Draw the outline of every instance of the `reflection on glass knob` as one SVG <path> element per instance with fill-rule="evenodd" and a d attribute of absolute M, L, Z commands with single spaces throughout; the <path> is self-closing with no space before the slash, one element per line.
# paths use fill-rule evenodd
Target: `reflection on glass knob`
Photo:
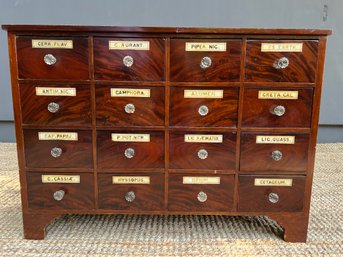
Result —
<path fill-rule="evenodd" d="M 44 62 L 48 65 L 54 65 L 57 61 L 56 57 L 54 55 L 50 54 L 46 54 L 44 57 Z"/>
<path fill-rule="evenodd" d="M 51 156 L 55 158 L 56 158 L 60 157 L 62 153 L 62 149 L 58 147 L 55 147 L 51 149 Z"/>
<path fill-rule="evenodd" d="M 135 153 L 135 150 L 132 148 L 127 148 L 124 153 L 126 158 L 130 158 L 129 159 L 134 157 Z"/>
<path fill-rule="evenodd" d="M 286 110 L 284 106 L 280 105 L 275 107 L 274 106 L 273 113 L 274 115 L 279 116 L 279 117 L 284 115 Z"/>
<path fill-rule="evenodd" d="M 200 63 L 200 67 L 203 69 L 209 68 L 211 66 L 212 62 L 211 58 L 209 57 L 203 57 Z"/>
<path fill-rule="evenodd" d="M 198 158 L 202 159 L 206 159 L 208 156 L 208 152 L 204 149 L 200 149 L 202 150 L 199 150 L 197 154 L 198 156 Z"/>
<path fill-rule="evenodd" d="M 134 104 L 128 103 L 130 104 L 126 104 L 124 108 L 126 113 L 134 113 L 135 112 L 135 108 Z"/>
<path fill-rule="evenodd" d="M 277 203 L 279 200 L 279 198 L 278 194 L 274 193 L 270 193 L 268 196 L 268 200 L 272 203 Z"/>
<path fill-rule="evenodd" d="M 207 194 L 205 192 L 201 191 L 200 191 L 197 196 L 198 201 L 201 202 L 205 202 L 207 199 Z"/>
<path fill-rule="evenodd" d="M 135 193 L 132 191 L 128 191 L 130 192 L 127 192 L 125 196 L 125 200 L 129 202 L 133 202 L 135 199 Z"/>
<path fill-rule="evenodd" d="M 278 161 L 280 161 L 282 158 L 282 152 L 278 150 L 276 150 L 272 152 L 272 156 L 273 160 Z"/>
<path fill-rule="evenodd" d="M 129 56 L 125 56 L 123 59 L 123 63 L 126 67 L 130 67 L 132 66 L 134 62 L 133 57 Z"/>
<path fill-rule="evenodd" d="M 58 111 L 60 107 L 58 103 L 52 102 L 50 103 L 49 103 L 47 108 L 49 112 L 54 113 L 58 112 Z"/>
<path fill-rule="evenodd" d="M 65 194 L 65 191 L 63 190 L 59 190 L 55 192 L 54 191 L 53 197 L 56 201 L 60 201 L 64 198 Z"/>
<path fill-rule="evenodd" d="M 289 59 L 285 57 L 283 57 L 281 58 L 276 60 L 273 65 L 275 67 L 273 68 L 279 69 L 283 69 L 287 67 L 288 67 L 289 63 Z"/>
<path fill-rule="evenodd" d="M 209 110 L 209 108 L 205 105 L 203 105 L 199 107 L 198 112 L 201 116 L 206 116 L 208 114 Z"/>

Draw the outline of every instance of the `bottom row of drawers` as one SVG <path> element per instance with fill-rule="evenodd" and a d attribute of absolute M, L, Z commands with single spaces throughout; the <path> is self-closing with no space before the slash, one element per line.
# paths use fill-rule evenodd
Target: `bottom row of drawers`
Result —
<path fill-rule="evenodd" d="M 234 211 L 235 175 L 223 174 L 219 175 L 187 174 L 168 174 L 168 211 Z M 98 174 L 98 195 L 99 209 L 122 210 L 164 210 L 165 180 L 164 173 L 142 174 Z M 264 176 L 238 175 L 238 211 L 302 211 L 306 176 Z M 27 173 L 28 188 L 28 199 L 30 208 L 69 209 L 94 209 L 94 174 L 68 175 L 51 175 L 39 173 Z"/>

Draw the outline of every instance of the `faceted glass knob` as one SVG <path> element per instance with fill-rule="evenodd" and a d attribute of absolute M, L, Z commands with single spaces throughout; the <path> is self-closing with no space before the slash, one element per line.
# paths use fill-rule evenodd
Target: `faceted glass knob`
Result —
<path fill-rule="evenodd" d="M 56 201 L 60 201 L 64 198 L 65 194 L 65 191 L 63 190 L 59 190 L 53 193 L 53 197 Z"/>
<path fill-rule="evenodd" d="M 212 62 L 211 58 L 206 56 L 207 57 L 203 57 L 200 63 L 200 67 L 203 69 L 209 68 L 211 66 Z"/>
<path fill-rule="evenodd" d="M 198 112 L 201 116 L 206 116 L 209 112 L 209 108 L 205 105 L 203 105 L 199 107 Z"/>
<path fill-rule="evenodd" d="M 54 113 L 58 112 L 60 108 L 59 104 L 54 102 L 50 102 L 52 103 L 49 103 L 47 108 L 49 112 Z"/>
<path fill-rule="evenodd" d="M 54 65 L 57 61 L 56 57 L 54 55 L 50 54 L 46 54 L 44 57 L 44 62 L 48 65 Z"/>
<path fill-rule="evenodd" d="M 273 160 L 278 161 L 280 161 L 282 158 L 282 152 L 278 150 L 276 150 L 272 152 L 272 156 Z"/>
<path fill-rule="evenodd" d="M 197 196 L 198 201 L 201 202 L 205 202 L 207 199 L 207 194 L 205 192 L 201 191 L 200 191 Z"/>
<path fill-rule="evenodd" d="M 199 150 L 197 154 L 199 159 L 206 159 L 208 156 L 208 152 L 204 149 L 200 149 L 202 150 Z"/>
<path fill-rule="evenodd" d="M 283 57 L 281 58 L 276 60 L 273 65 L 275 67 L 273 68 L 280 69 L 284 69 L 288 67 L 289 63 L 289 59 L 287 57 Z"/>
<path fill-rule="evenodd" d="M 130 104 L 126 104 L 124 108 L 125 112 L 130 114 L 135 112 L 135 108 L 134 104 L 128 103 Z"/>
<path fill-rule="evenodd" d="M 130 67 L 134 64 L 134 60 L 133 57 L 129 56 L 125 56 L 123 59 L 123 63 L 126 67 Z"/>
<path fill-rule="evenodd" d="M 128 191 L 130 192 L 127 192 L 125 196 L 125 200 L 128 202 L 133 202 L 135 199 L 135 193 L 132 191 Z"/>
<path fill-rule="evenodd" d="M 281 105 L 277 106 L 273 109 L 273 114 L 277 116 L 279 116 L 279 117 L 284 115 L 286 111 L 285 107 Z"/>
<path fill-rule="evenodd" d="M 270 193 L 268 196 L 268 200 L 272 203 L 277 203 L 279 200 L 279 198 L 278 194 L 274 193 Z"/>
<path fill-rule="evenodd" d="M 133 158 L 135 154 L 135 150 L 132 148 L 127 148 L 124 153 L 125 157 L 131 159 L 129 158 Z"/>
<path fill-rule="evenodd" d="M 56 158 L 60 157 L 62 153 L 62 149 L 58 147 L 55 147 L 51 149 L 51 156 L 55 158 Z"/>

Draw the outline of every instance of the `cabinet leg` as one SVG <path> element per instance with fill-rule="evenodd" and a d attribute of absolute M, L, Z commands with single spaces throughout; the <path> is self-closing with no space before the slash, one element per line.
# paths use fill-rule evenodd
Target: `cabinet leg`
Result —
<path fill-rule="evenodd" d="M 60 214 L 54 214 L 28 213 L 23 213 L 23 220 L 24 238 L 27 239 L 41 240 L 45 238 L 46 231 L 45 230 L 46 226 L 53 222 L 54 220 L 60 216 Z"/>
<path fill-rule="evenodd" d="M 309 217 L 301 213 L 301 214 L 279 215 L 277 214 L 273 215 L 269 215 L 269 217 L 275 220 L 279 225 L 283 227 L 284 231 L 284 240 L 287 242 L 306 242 L 307 238 L 307 234 Z"/>

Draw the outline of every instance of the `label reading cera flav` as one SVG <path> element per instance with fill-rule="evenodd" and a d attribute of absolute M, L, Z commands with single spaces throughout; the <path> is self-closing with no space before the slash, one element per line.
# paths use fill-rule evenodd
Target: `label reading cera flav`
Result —
<path fill-rule="evenodd" d="M 73 49 L 73 40 L 55 40 L 37 39 L 33 39 L 32 42 L 32 48 L 44 48 L 65 49 Z"/>

